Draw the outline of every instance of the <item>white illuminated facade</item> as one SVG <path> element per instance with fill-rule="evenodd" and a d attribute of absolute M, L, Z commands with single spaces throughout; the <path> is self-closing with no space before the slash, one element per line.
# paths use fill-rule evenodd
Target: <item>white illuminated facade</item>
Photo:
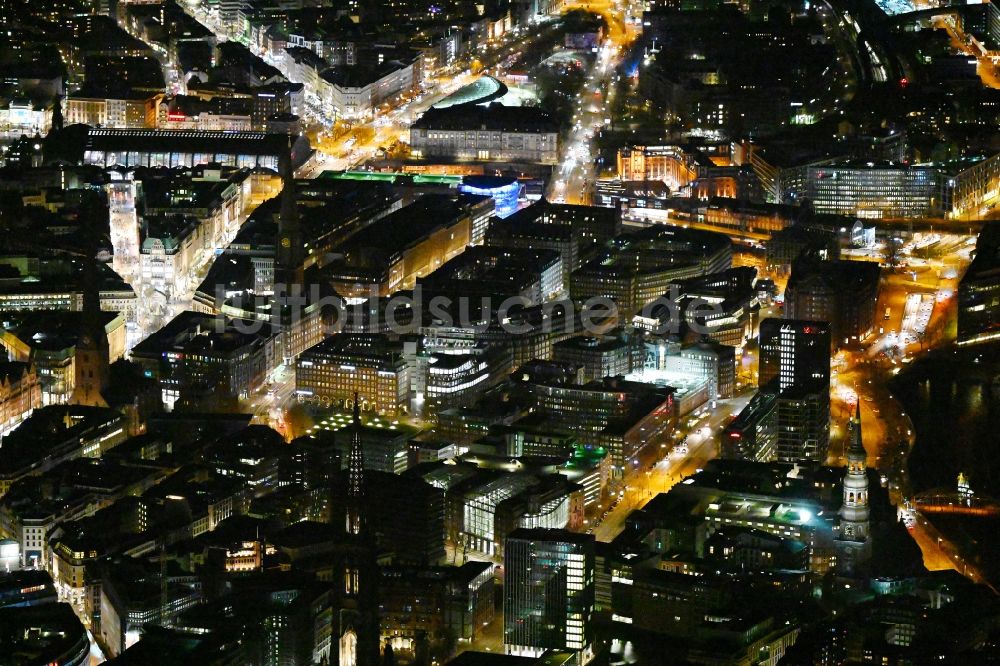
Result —
<path fill-rule="evenodd" d="M 595 579 L 594 537 L 556 529 L 518 529 L 510 534 L 506 542 L 504 561 L 507 579 L 504 588 L 504 649 L 507 654 L 537 658 L 547 650 L 567 650 L 580 653 L 579 664 L 589 661 L 593 638 L 590 624 L 594 609 Z"/>

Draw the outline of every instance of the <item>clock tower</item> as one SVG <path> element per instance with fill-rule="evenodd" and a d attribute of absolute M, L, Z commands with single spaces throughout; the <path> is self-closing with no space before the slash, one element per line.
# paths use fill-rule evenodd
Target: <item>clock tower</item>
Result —
<path fill-rule="evenodd" d="M 83 237 L 82 280 L 83 303 L 79 331 L 75 348 L 74 365 L 75 384 L 70 400 L 70 404 L 107 407 L 102 392 L 107 388 L 109 359 L 109 343 L 100 312 L 100 300 L 97 258 L 97 216 L 99 211 L 107 211 L 103 206 L 92 204 L 81 213 L 81 229 Z"/>
<path fill-rule="evenodd" d="M 842 573 L 850 575 L 855 573 L 857 567 L 869 559 L 871 550 L 869 515 L 869 484 L 867 470 L 867 456 L 862 440 L 860 402 L 850 424 L 850 441 L 847 451 L 847 464 L 844 477 L 842 506 L 839 512 L 839 532 L 837 540 L 838 554 L 837 568 Z"/>
<path fill-rule="evenodd" d="M 292 163 L 292 145 L 293 137 L 289 136 L 287 147 L 279 159 L 279 169 L 282 185 L 279 211 L 277 249 L 275 265 L 275 292 L 278 293 L 278 285 L 284 285 L 285 293 L 289 293 L 290 285 L 301 285 L 303 281 L 304 243 L 297 207 L 294 174 Z"/>

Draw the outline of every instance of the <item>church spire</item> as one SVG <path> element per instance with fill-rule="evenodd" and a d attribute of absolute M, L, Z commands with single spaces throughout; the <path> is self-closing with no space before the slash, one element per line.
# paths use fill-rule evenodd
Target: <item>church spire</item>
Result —
<path fill-rule="evenodd" d="M 856 407 L 855 415 L 852 418 L 850 426 L 850 442 L 846 453 L 848 458 L 849 464 L 852 459 L 859 460 L 863 468 L 867 459 L 867 453 L 864 447 L 862 439 L 860 400 Z"/>
<path fill-rule="evenodd" d="M 109 355 L 109 345 L 101 314 L 97 257 L 98 249 L 98 229 L 99 217 L 107 214 L 107 208 L 95 202 L 87 205 L 81 210 L 80 221 L 83 250 L 81 258 L 82 268 L 81 282 L 82 296 L 82 310 L 80 318 L 80 328 L 76 345 L 74 361 L 75 384 L 69 403 L 90 406 L 108 406 L 101 393 L 107 388 Z"/>
<path fill-rule="evenodd" d="M 860 408 L 859 403 L 850 424 L 850 440 L 846 453 L 847 462 L 843 482 L 843 499 L 839 514 L 839 533 L 837 541 L 839 546 L 837 566 L 842 573 L 849 575 L 857 574 L 857 568 L 870 557 L 869 486 L 867 467 L 867 456 L 862 440 Z"/>
<path fill-rule="evenodd" d="M 287 148 L 280 155 L 278 169 L 282 182 L 278 226 L 278 241 L 275 280 L 276 284 L 287 284 L 300 283 L 304 260 L 304 246 L 298 213 L 295 189 L 294 171 L 292 163 L 292 146 L 294 138 L 289 135 Z"/>
<path fill-rule="evenodd" d="M 362 505 L 364 501 L 364 462 L 361 435 L 360 409 L 358 393 L 355 391 L 354 398 L 352 437 L 348 468 L 347 517 L 346 526 L 348 532 L 352 534 L 360 534 L 363 528 Z"/>
<path fill-rule="evenodd" d="M 53 106 L 50 125 L 50 133 L 62 131 L 64 125 L 64 120 L 62 110 L 62 95 L 57 93 L 53 99 Z"/>

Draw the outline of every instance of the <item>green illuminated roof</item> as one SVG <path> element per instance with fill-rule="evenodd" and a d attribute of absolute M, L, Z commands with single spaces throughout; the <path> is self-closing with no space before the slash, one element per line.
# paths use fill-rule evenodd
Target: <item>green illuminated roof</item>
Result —
<path fill-rule="evenodd" d="M 464 176 L 452 175 L 427 175 L 420 174 L 413 176 L 413 182 L 416 183 L 441 184 L 458 184 L 462 182 Z"/>
<path fill-rule="evenodd" d="M 400 174 L 394 173 L 379 172 L 359 171 L 327 171 L 323 173 L 323 177 L 328 178 L 342 180 L 376 181 L 387 182 L 394 182 Z"/>
<path fill-rule="evenodd" d="M 579 466 L 591 467 L 599 462 L 607 456 L 607 450 L 603 447 L 599 446 L 593 447 L 588 447 L 581 445 L 576 445 L 570 458 L 566 464 L 567 469 Z"/>
<path fill-rule="evenodd" d="M 395 184 L 399 180 L 408 180 L 414 184 L 459 185 L 462 181 L 464 176 L 456 175 L 412 174 L 397 172 L 345 171 L 326 171 L 320 176 L 324 178 L 342 180 L 350 180 L 374 182 L 387 182 Z"/>

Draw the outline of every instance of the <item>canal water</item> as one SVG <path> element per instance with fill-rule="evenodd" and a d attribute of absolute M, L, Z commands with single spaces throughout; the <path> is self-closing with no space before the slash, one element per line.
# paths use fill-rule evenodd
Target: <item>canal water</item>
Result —
<path fill-rule="evenodd" d="M 916 493 L 933 488 L 955 489 L 960 471 L 969 477 L 973 491 L 993 497 L 1000 497 L 1000 343 L 938 350 L 905 367 L 890 383 L 892 391 L 902 402 L 914 425 L 916 441 L 908 462 L 911 487 Z"/>

